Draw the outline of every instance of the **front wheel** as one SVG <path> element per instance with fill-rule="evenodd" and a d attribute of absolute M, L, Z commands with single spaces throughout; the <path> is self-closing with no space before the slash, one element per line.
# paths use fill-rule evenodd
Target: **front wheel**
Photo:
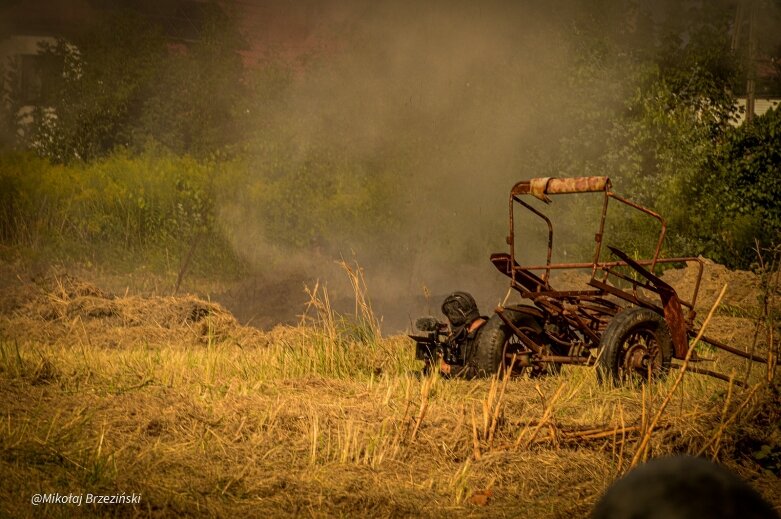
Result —
<path fill-rule="evenodd" d="M 480 334 L 472 361 L 478 375 L 485 377 L 500 373 L 510 365 L 509 355 L 526 350 L 526 348 L 498 314 L 494 314 L 484 326 Z M 506 309 L 504 314 L 511 319 L 512 323 L 538 344 L 544 344 L 543 326 L 536 317 L 524 313 Z M 532 366 L 527 368 L 530 377 L 540 376 L 551 373 L 558 373 L 561 369 L 560 365 L 553 364 L 546 366 Z"/>
<path fill-rule="evenodd" d="M 609 323 L 600 341 L 600 352 L 598 362 L 598 372 L 600 381 L 611 379 L 618 382 L 624 382 L 632 380 L 646 380 L 650 378 L 663 377 L 669 371 L 672 355 L 672 340 L 669 328 L 663 318 L 650 309 L 634 307 L 618 312 Z"/>

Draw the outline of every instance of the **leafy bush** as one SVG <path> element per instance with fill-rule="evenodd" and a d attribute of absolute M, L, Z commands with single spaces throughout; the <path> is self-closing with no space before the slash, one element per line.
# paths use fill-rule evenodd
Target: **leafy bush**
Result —
<path fill-rule="evenodd" d="M 45 45 L 42 52 L 55 67 L 38 107 L 19 110 L 26 103 L 10 88 L 0 119 L 0 142 L 11 142 L 52 162 L 17 153 L 0 157 L 0 241 L 77 258 L 106 258 L 176 270 L 197 250 L 194 261 L 217 266 L 240 265 L 237 256 L 255 261 L 301 252 L 348 253 L 352 248 L 397 264 L 424 246 L 427 260 L 445 270 L 460 263 L 485 263 L 486 250 L 494 250 L 503 228 L 499 183 L 537 176 L 610 175 L 617 191 L 664 215 L 668 222 L 667 254 L 710 256 L 731 266 L 747 266 L 752 260 L 755 237 L 764 245 L 778 240 L 778 114 L 771 114 L 739 129 L 731 128 L 740 56 L 730 51 L 729 26 L 735 12 L 719 4 L 691 5 L 683 19 L 673 6 L 662 23 L 631 1 L 599 0 L 606 8 L 561 15 L 573 28 L 556 34 L 567 41 L 567 59 L 544 60 L 547 80 L 519 90 L 528 81 L 527 58 L 516 59 L 516 40 L 505 50 L 508 62 L 477 59 L 462 90 L 449 86 L 443 102 L 386 97 L 385 76 L 402 77 L 418 65 L 385 57 L 385 40 L 379 46 L 368 29 L 350 37 L 355 48 L 294 63 L 272 57 L 259 69 L 245 70 L 239 52 L 243 44 L 234 23 L 212 3 L 198 40 L 182 47 L 167 46 L 159 28 L 143 25 L 143 20 L 119 16 L 88 29 L 75 41 Z M 652 251 L 659 228 L 643 216 L 621 216 L 609 219 L 608 242 L 643 257 Z M 591 251 L 594 242 L 580 232 L 580 205 L 568 206 L 559 238 L 571 252 Z M 444 93 L 442 79 L 463 79 L 453 72 L 431 70 L 418 81 L 392 87 L 399 91 L 426 89 L 433 98 Z M 518 117 L 533 122 L 534 135 L 504 113 L 512 102 L 528 106 Z M 365 84 L 354 79 L 370 70 L 378 76 Z"/>
<path fill-rule="evenodd" d="M 685 39 L 674 17 L 657 29 L 659 36 L 636 42 L 613 36 L 609 27 L 599 26 L 579 32 L 572 48 L 580 58 L 572 76 L 573 88 L 581 92 L 578 110 L 572 109 L 572 127 L 581 129 L 561 138 L 557 169 L 569 175 L 606 174 L 612 177 L 616 191 L 645 205 L 664 216 L 668 224 L 666 255 L 705 255 L 733 267 L 748 267 L 756 258 L 755 239 L 763 246 L 780 241 L 779 158 L 781 143 L 777 110 L 756 119 L 753 125 L 731 126 L 736 113 L 734 92 L 741 73 L 738 56 L 729 50 L 730 13 L 714 5 L 704 4 L 688 13 Z M 648 256 L 660 229 L 643 218 L 629 214 L 608 220 L 607 238 L 624 250 Z"/>
<path fill-rule="evenodd" d="M 143 149 L 149 143 L 161 143 L 177 153 L 206 157 L 225 151 L 235 144 L 243 128 L 242 123 L 248 111 L 241 59 L 237 51 L 241 46 L 241 40 L 232 24 L 215 4 L 203 4 L 206 11 L 199 40 L 186 48 L 173 49 L 164 37 L 162 28 L 131 12 L 118 11 L 87 27 L 72 39 L 58 39 L 55 43 L 43 42 L 40 47 L 44 88 L 34 100 L 29 93 L 7 85 L 21 85 L 19 78 L 22 72 L 17 67 L 1 72 L 7 86 L 0 107 L 1 138 L 57 162 L 90 161 L 108 156 L 117 148 Z"/>
<path fill-rule="evenodd" d="M 58 165 L 28 154 L 16 153 L 0 154 L 0 183 L 3 187 L 3 210 L 0 214 L 0 237 L 4 244 L 25 248 L 33 253 L 69 260 L 104 261 L 111 265 L 132 268 L 147 264 L 159 270 L 179 270 L 191 248 L 197 245 L 198 253 L 193 255 L 197 266 L 236 269 L 238 263 L 217 225 L 214 186 L 214 167 L 191 159 L 160 151 L 151 151 L 137 156 L 120 151 L 107 158 L 87 164 Z"/>
<path fill-rule="evenodd" d="M 765 247 L 781 242 L 781 161 L 781 111 L 776 108 L 755 119 L 752 124 L 745 124 L 730 132 L 709 163 L 710 168 L 705 170 L 693 213 L 701 214 L 704 225 L 693 229 L 706 244 L 708 254 L 718 260 L 730 265 L 747 268 L 756 260 L 756 246 Z"/>

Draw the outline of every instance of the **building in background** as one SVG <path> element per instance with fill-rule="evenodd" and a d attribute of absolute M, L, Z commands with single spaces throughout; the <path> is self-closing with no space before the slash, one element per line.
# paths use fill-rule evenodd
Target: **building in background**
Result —
<path fill-rule="evenodd" d="M 781 103 L 781 58 L 764 56 L 757 59 L 755 63 L 756 71 L 756 82 L 753 103 L 755 116 L 761 116 L 771 109 L 777 109 Z M 736 102 L 739 112 L 734 125 L 738 126 L 742 124 L 746 121 L 746 112 L 748 104 L 748 97 L 745 93 L 737 96 Z"/>
<path fill-rule="evenodd" d="M 41 43 L 53 44 L 58 38 L 75 39 L 83 31 L 111 15 L 127 12 L 140 16 L 161 28 L 166 38 L 174 45 L 184 45 L 198 40 L 203 26 L 206 2 L 197 0 L 124 0 L 8 0 L 0 5 L 0 67 L 3 73 L 1 78 L 4 93 L 12 87 L 22 95 L 24 104 L 35 104 L 46 88 L 46 76 L 55 64 L 45 62 L 46 58 L 39 53 Z M 15 81 L 17 85 L 9 85 L 8 81 Z"/>
<path fill-rule="evenodd" d="M 781 96 L 774 96 L 772 97 L 756 97 L 754 100 L 754 115 L 759 116 L 764 115 L 769 109 L 778 109 L 779 105 L 781 105 Z M 736 100 L 736 106 L 739 111 L 733 125 L 738 126 L 742 125 L 746 121 L 747 97 L 745 96 L 739 96 Z"/>

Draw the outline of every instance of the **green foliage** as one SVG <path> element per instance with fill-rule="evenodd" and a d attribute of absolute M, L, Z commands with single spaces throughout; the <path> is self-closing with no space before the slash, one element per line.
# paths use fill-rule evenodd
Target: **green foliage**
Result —
<path fill-rule="evenodd" d="M 656 37 L 635 40 L 609 28 L 610 18 L 597 19 L 576 34 L 574 48 L 580 59 L 572 77 L 573 88 L 583 93 L 579 108 L 569 110 L 575 131 L 560 138 L 561 151 L 551 174 L 558 170 L 570 175 L 609 174 L 616 190 L 662 214 L 668 222 L 667 255 L 705 255 L 734 267 L 748 267 L 755 259 L 755 238 L 764 247 L 779 240 L 779 145 L 778 114 L 770 113 L 757 119 L 756 124 L 732 127 L 736 111 L 733 93 L 742 74 L 738 59 L 728 48 L 732 11 L 717 3 L 691 5 L 682 17 L 681 5 L 672 2 L 670 14 L 655 28 Z M 660 229 L 641 214 L 614 214 L 608 221 L 607 242 L 641 255 L 649 255 Z"/>
<path fill-rule="evenodd" d="M 391 170 L 373 170 L 371 164 L 350 158 L 338 149 L 321 147 L 307 149 L 301 156 L 295 156 L 294 151 L 279 143 L 267 154 L 256 156 L 256 160 L 232 163 L 225 181 L 221 186 L 221 200 L 236 212 L 240 222 L 228 218 L 228 226 L 242 233 L 254 231 L 257 236 L 256 247 L 265 247 L 271 244 L 286 250 L 304 250 L 332 254 L 349 254 L 352 248 L 375 248 L 375 252 L 389 252 L 394 248 L 393 238 L 399 223 L 391 214 L 392 205 L 397 196 L 397 186 L 392 182 L 398 172 Z"/>
<path fill-rule="evenodd" d="M 123 12 L 95 24 L 73 40 L 58 39 L 55 44 L 43 43 L 39 52 L 48 67 L 43 72 L 46 87 L 33 106 L 24 92 L 11 88 L 4 113 L 6 132 L 9 124 L 18 132 L 18 145 L 57 162 L 89 161 L 107 156 L 117 148 L 142 149 L 150 143 L 161 143 L 177 153 L 208 157 L 234 144 L 241 133 L 241 122 L 247 113 L 246 96 L 243 92 L 243 69 L 238 51 L 242 43 L 231 23 L 219 9 L 209 3 L 212 8 L 206 17 L 201 38 L 189 47 L 171 48 L 163 37 L 161 28 L 150 24 L 143 18 Z M 14 79 L 21 71 L 7 71 L 9 85 L 21 84 Z"/>
<path fill-rule="evenodd" d="M 3 188 L 3 210 L 0 214 L 0 237 L 4 244 L 25 248 L 34 254 L 67 260 L 103 262 L 117 267 L 134 268 L 145 265 L 161 271 L 178 271 L 187 252 L 197 239 L 199 247 L 195 259 L 196 267 L 234 270 L 240 266 L 216 223 L 215 167 L 160 151 L 156 153 L 148 152 L 136 157 L 123 152 L 89 164 L 58 165 L 27 154 L 0 154 L 0 184 Z"/>
<path fill-rule="evenodd" d="M 781 232 L 781 134 L 781 111 L 774 109 L 754 120 L 752 124 L 744 125 L 729 133 L 726 139 L 712 158 L 696 200 L 695 212 L 703 214 L 702 225 L 691 229 L 705 242 L 710 256 L 725 263 L 746 268 L 756 260 L 756 246 L 765 247 L 778 243 Z"/>
<path fill-rule="evenodd" d="M 35 255 L 63 260 L 100 262 L 122 269 L 144 266 L 163 273 L 180 270 L 191 248 L 195 247 L 194 267 L 203 272 L 232 274 L 245 267 L 234 251 L 237 247 L 245 260 L 269 259 L 269 251 L 254 250 L 241 240 L 253 239 L 260 250 L 272 244 L 279 249 L 271 258 L 280 261 L 288 251 L 303 251 L 349 255 L 353 248 L 373 248 L 378 254 L 389 253 L 396 246 L 392 238 L 398 223 L 390 214 L 390 201 L 395 195 L 391 171 L 372 176 L 366 164 L 350 161 L 328 149 L 313 150 L 303 160 L 282 160 L 252 165 L 244 161 L 203 162 L 158 149 L 134 155 L 124 150 L 86 164 L 57 164 L 26 153 L 0 153 L 0 243 L 25 249 Z"/>
<path fill-rule="evenodd" d="M 176 269 L 187 250 L 200 240 L 211 252 L 196 255 L 197 262 L 231 257 L 227 264 L 237 264 L 228 242 L 246 259 L 267 257 L 248 248 L 274 249 L 280 258 L 290 251 L 337 253 L 363 249 L 398 261 L 400 248 L 419 241 L 440 252 L 441 261 L 482 261 L 502 225 L 486 207 L 502 201 L 480 199 L 483 189 L 466 188 L 492 142 L 481 139 L 482 129 L 510 123 L 501 116 L 511 99 L 494 101 L 530 79 L 523 60 L 498 63 L 486 59 L 471 67 L 464 87 L 448 87 L 448 102 L 427 104 L 424 96 L 410 94 L 409 102 L 385 111 L 385 85 L 373 85 L 360 97 L 343 80 L 357 69 L 383 79 L 383 68 L 400 67 L 383 47 L 294 63 L 271 59 L 255 70 L 246 70 L 238 51 L 245 46 L 233 22 L 214 4 L 196 42 L 170 47 L 159 28 L 124 13 L 94 26 L 73 42 L 61 40 L 40 49 L 50 66 L 39 105 L 29 107 L 20 92 L 9 91 L 0 138 L 47 159 L 20 154 L 0 156 L 0 241 L 37 250 L 50 249 L 73 257 L 132 256 L 135 263 L 151 262 L 159 268 Z M 566 96 L 545 86 L 522 91 L 536 100 L 524 116 L 535 123 L 535 136 L 524 133 L 523 142 L 495 147 L 510 158 L 488 163 L 520 177 L 610 175 L 616 190 L 664 215 L 668 222 L 667 254 L 710 256 L 731 266 L 747 266 L 753 259 L 754 238 L 766 245 L 779 240 L 778 114 L 772 113 L 749 126 L 733 129 L 734 92 L 744 72 L 730 49 L 729 27 L 735 11 L 726 2 L 684 3 L 673 1 L 652 14 L 640 4 L 623 0 L 595 0 L 569 18 L 571 61 L 549 75 L 566 84 Z M 627 211 L 608 220 L 607 243 L 644 257 L 653 249 L 660 228 L 650 219 Z M 561 216 L 565 228 L 556 238 L 572 253 L 592 250 L 593 240 L 580 232 L 582 205 L 574 204 Z M 422 84 L 439 96 L 440 78 L 433 73 Z M 371 46 L 374 34 L 360 32 L 353 44 Z M 476 128 L 474 142 L 464 135 L 465 121 Z"/>
<path fill-rule="evenodd" d="M 158 30 L 133 17 L 117 17 L 100 24 L 73 42 L 59 38 L 54 44 L 42 43 L 40 53 L 49 67 L 44 72 L 45 88 L 34 107 L 20 110 L 27 102 L 23 92 L 11 92 L 11 112 L 17 115 L 21 145 L 55 161 L 62 162 L 91 159 L 103 156 L 118 146 L 127 146 L 131 140 L 133 123 L 148 85 L 155 81 L 156 70 L 165 51 L 164 42 Z"/>
<path fill-rule="evenodd" d="M 212 10 L 198 40 L 185 49 L 166 53 L 157 66 L 154 80 L 146 84 L 146 94 L 141 104 L 141 112 L 132 129 L 136 146 L 141 146 L 150 140 L 159 142 L 176 153 L 205 157 L 228 150 L 240 142 L 247 131 L 247 119 L 250 112 L 250 98 L 244 79 L 244 70 L 238 50 L 243 47 L 243 41 L 229 19 L 212 5 Z"/>

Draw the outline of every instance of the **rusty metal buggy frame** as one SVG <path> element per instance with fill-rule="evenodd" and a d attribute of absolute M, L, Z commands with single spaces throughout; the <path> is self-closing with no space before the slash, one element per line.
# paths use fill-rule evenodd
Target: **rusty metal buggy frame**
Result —
<path fill-rule="evenodd" d="M 490 256 L 497 269 L 509 277 L 511 288 L 532 303 L 496 307 L 496 316 L 501 320 L 479 347 L 484 371 L 503 365 L 520 370 L 531 368 L 541 372 L 559 369 L 562 364 L 591 365 L 598 363 L 600 375 L 623 379 L 635 375 L 647 376 L 667 370 L 672 359 L 685 359 L 689 346 L 689 339 L 697 335 L 695 305 L 703 272 L 703 260 L 693 257 L 661 258 L 660 254 L 667 229 L 665 221 L 658 213 L 613 193 L 608 176 L 571 178 L 537 178 L 519 182 L 511 189 L 509 203 L 509 253 L 497 253 Z M 550 204 L 552 196 L 577 193 L 603 193 L 603 199 L 592 262 L 552 262 L 554 233 L 551 219 L 524 199 L 531 196 Z M 608 247 L 616 259 L 603 260 L 603 239 L 608 206 L 613 200 L 658 220 L 661 227 L 652 258 L 634 259 L 618 248 Z M 547 254 L 545 264 L 521 265 L 516 254 L 515 211 L 519 208 L 529 211 L 547 227 Z M 686 300 L 655 274 L 657 267 L 667 264 L 695 264 L 698 269 L 693 293 Z M 552 270 L 590 269 L 592 275 L 583 290 L 559 291 L 550 285 Z M 767 363 L 766 359 L 727 345 L 703 335 L 702 340 L 715 347 L 753 361 Z M 729 381 L 725 375 L 700 367 L 688 367 L 689 371 L 706 374 Z M 704 360 L 692 355 L 690 361 Z"/>

